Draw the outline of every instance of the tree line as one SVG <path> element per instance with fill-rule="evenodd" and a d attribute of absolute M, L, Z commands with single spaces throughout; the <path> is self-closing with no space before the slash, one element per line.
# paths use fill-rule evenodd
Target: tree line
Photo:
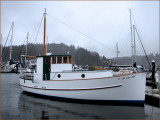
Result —
<path fill-rule="evenodd" d="M 72 55 L 73 64 L 85 66 L 85 65 L 92 66 L 100 66 L 105 67 L 111 65 L 117 64 L 117 58 L 113 58 L 109 59 L 104 56 L 100 56 L 97 52 L 93 52 L 89 51 L 88 50 L 81 47 L 77 47 L 77 48 L 73 45 L 71 45 L 69 46 L 62 43 L 58 44 L 54 43 L 49 43 L 51 44 L 47 44 L 47 52 L 51 52 L 53 54 L 68 54 Z M 33 44 L 31 43 L 27 45 L 27 53 L 28 55 L 33 56 L 38 56 L 43 55 L 43 44 Z M 20 56 L 26 54 L 26 46 L 24 45 L 20 45 L 18 46 L 12 46 L 12 61 L 20 61 L 21 57 Z M 10 50 L 9 46 L 5 47 L 2 47 L 2 62 L 6 62 L 9 61 L 9 56 Z M 119 65 L 131 65 L 131 57 L 119 57 L 118 60 Z M 136 60 L 138 65 L 140 65 L 149 66 L 147 60 L 145 56 L 136 56 L 137 59 Z M 151 53 L 151 54 L 148 55 L 149 61 L 155 60 L 157 65 L 158 63 L 159 65 L 159 54 L 155 54 L 155 55 Z"/>

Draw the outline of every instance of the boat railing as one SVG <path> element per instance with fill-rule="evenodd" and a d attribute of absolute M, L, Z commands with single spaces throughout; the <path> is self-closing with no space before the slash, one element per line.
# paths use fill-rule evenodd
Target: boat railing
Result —
<path fill-rule="evenodd" d="M 102 72 L 106 71 L 111 72 L 111 70 L 96 70 L 92 71 L 88 70 L 62 70 L 64 71 L 51 72 L 52 73 L 71 73 L 75 72 L 80 73 L 84 72 L 84 73 L 88 72 L 86 73 L 93 72 L 91 73 L 96 72 Z"/>
<path fill-rule="evenodd" d="M 20 77 L 22 80 L 23 78 L 25 83 L 25 79 L 26 80 L 31 80 L 33 83 L 34 78 L 34 74 L 33 73 L 29 73 L 23 72 L 25 73 L 21 73 Z"/>

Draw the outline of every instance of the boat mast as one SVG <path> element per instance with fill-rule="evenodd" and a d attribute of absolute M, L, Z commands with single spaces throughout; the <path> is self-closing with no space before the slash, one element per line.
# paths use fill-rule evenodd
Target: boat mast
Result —
<path fill-rule="evenodd" d="M 26 55 L 28 54 L 27 51 L 28 44 L 29 32 L 28 31 L 27 36 L 26 40 L 27 38 L 26 45 Z M 25 58 L 25 63 L 26 61 L 26 57 Z"/>
<path fill-rule="evenodd" d="M 44 18 L 44 44 L 43 51 L 43 55 L 44 57 L 46 52 L 45 51 L 45 42 L 46 34 L 45 36 L 46 32 L 46 9 L 45 7 Z"/>
<path fill-rule="evenodd" d="M 135 25 L 133 25 L 133 29 L 134 37 L 134 67 L 136 67 L 136 47 L 135 34 Z"/>
<path fill-rule="evenodd" d="M 0 65 L 2 65 L 2 33 L 1 34 L 0 46 L 1 48 L 0 47 L 1 53 L 1 59 L 0 63 L 1 63 Z"/>
<path fill-rule="evenodd" d="M 118 47 L 118 43 L 116 44 L 117 50 L 117 68 L 119 66 L 118 63 L 118 52 L 119 54 Z"/>
<path fill-rule="evenodd" d="M 131 47 L 132 59 L 132 64 L 131 62 L 133 68 L 133 45 L 132 32 L 132 24 L 131 13 L 131 9 L 129 9 L 130 13 L 130 22 L 131 34 Z"/>
<path fill-rule="evenodd" d="M 12 32 L 11 39 L 10 52 L 10 59 L 11 61 L 12 53 L 12 46 L 13 34 L 14 22 L 12 22 Z"/>
<path fill-rule="evenodd" d="M 48 37 L 47 35 L 47 41 L 46 48 L 46 52 L 47 54 L 48 42 Z"/>

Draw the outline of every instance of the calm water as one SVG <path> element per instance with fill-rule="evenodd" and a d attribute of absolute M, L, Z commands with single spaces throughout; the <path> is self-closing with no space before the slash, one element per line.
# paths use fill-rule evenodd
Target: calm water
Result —
<path fill-rule="evenodd" d="M 1 74 L 1 118 L 4 119 L 17 119 L 15 118 L 27 119 L 31 118 L 31 119 L 35 118 L 40 119 L 50 119 L 48 118 L 57 119 L 75 119 L 73 118 L 82 119 L 134 119 L 158 119 L 159 117 L 159 108 L 144 104 L 144 106 L 138 106 L 116 105 L 102 105 L 75 103 L 58 101 L 53 99 L 49 99 L 35 96 L 27 94 L 20 89 L 19 82 L 19 74 Z"/>

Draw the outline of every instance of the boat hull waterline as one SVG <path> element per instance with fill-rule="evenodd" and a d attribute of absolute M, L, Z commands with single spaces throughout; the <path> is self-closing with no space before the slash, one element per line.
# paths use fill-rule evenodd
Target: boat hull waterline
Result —
<path fill-rule="evenodd" d="M 106 78 L 98 79 L 89 79 L 79 80 L 53 81 L 55 80 L 47 81 L 42 81 L 42 83 L 35 83 L 31 80 L 25 80 L 21 78 L 20 81 L 20 85 L 23 90 L 27 92 L 43 95 L 57 97 L 74 99 L 89 100 L 99 100 L 128 101 L 138 102 L 137 101 L 143 102 L 145 99 L 145 74 L 143 73 L 132 73 L 132 74 L 116 76 Z"/>

